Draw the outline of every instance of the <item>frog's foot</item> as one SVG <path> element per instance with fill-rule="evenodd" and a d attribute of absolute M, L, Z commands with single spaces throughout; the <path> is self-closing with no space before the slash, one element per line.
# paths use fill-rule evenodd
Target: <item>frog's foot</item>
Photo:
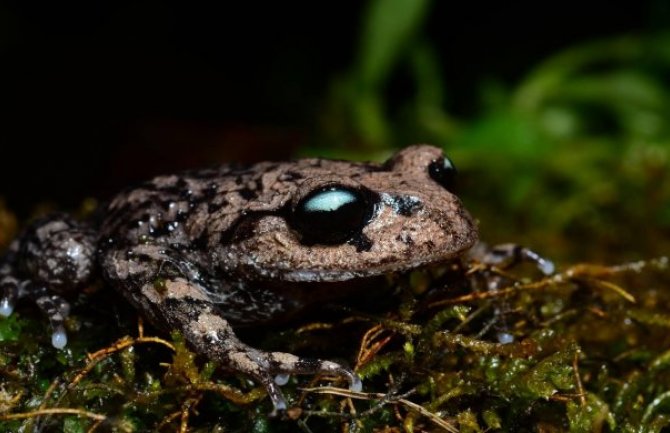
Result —
<path fill-rule="evenodd" d="M 51 342 L 54 348 L 59 349 L 63 349 L 67 344 L 67 334 L 64 325 L 64 320 L 68 317 L 70 310 L 70 306 L 68 302 L 60 296 L 49 292 L 46 286 L 33 283 L 24 284 L 23 291 L 26 296 L 31 298 L 42 312 L 46 315 L 50 322 L 52 330 Z"/>
<path fill-rule="evenodd" d="M 70 310 L 70 305 L 59 295 L 83 286 L 90 281 L 95 268 L 97 246 L 96 236 L 90 228 L 69 216 L 61 214 L 53 214 L 37 220 L 27 227 L 20 237 L 12 242 L 4 256 L 0 261 L 0 316 L 10 316 L 16 303 L 21 298 L 30 298 L 49 319 L 53 330 L 52 345 L 61 350 L 67 343 L 67 337 L 63 323 Z"/>
<path fill-rule="evenodd" d="M 49 319 L 53 330 L 51 340 L 53 346 L 58 349 L 64 348 L 67 343 L 67 336 L 64 325 L 64 321 L 68 315 L 70 310 L 70 304 L 58 295 L 50 293 L 46 286 L 28 281 L 19 282 L 11 276 L 5 276 L 0 279 L 0 287 L 2 290 L 2 294 L 0 298 L 0 316 L 7 317 L 11 315 L 17 301 L 21 298 L 26 297 L 32 299 L 38 307 Z"/>
<path fill-rule="evenodd" d="M 0 316 L 7 317 L 11 315 L 14 309 L 19 293 L 19 280 L 13 276 L 14 261 L 19 245 L 17 241 L 14 241 L 5 255 L 0 261 Z"/>
<path fill-rule="evenodd" d="M 555 266 L 553 262 L 541 256 L 537 253 L 530 249 L 516 244 L 509 243 L 496 245 L 488 248 L 485 244 L 479 243 L 471 250 L 470 255 L 477 260 L 488 265 L 496 266 L 500 268 L 508 268 L 523 262 L 533 263 L 543 274 L 548 275 L 554 274 Z"/>
<path fill-rule="evenodd" d="M 264 352 L 246 346 L 244 349 L 231 351 L 227 356 L 231 367 L 236 370 L 250 375 L 262 384 L 267 390 L 274 407 L 273 414 L 287 409 L 287 404 L 279 386 L 286 384 L 290 374 L 303 374 L 307 375 L 326 374 L 344 377 L 348 380 L 350 389 L 354 391 L 361 391 L 362 383 L 359 377 L 352 371 L 334 362 L 324 360 L 303 358 L 288 353 L 278 352 Z"/>
<path fill-rule="evenodd" d="M 177 268 L 177 275 L 174 267 L 164 267 L 162 263 L 178 260 L 173 256 L 165 256 L 175 251 L 152 245 L 140 247 L 132 257 L 137 258 L 151 254 L 158 269 L 150 268 L 141 269 L 136 265 L 126 266 L 128 254 L 124 249 L 109 254 L 102 265 L 108 272 L 108 277 L 120 281 L 129 280 L 129 286 L 134 281 L 142 280 L 147 281 L 141 288 L 125 291 L 125 295 L 157 326 L 167 329 L 179 330 L 196 352 L 222 364 L 227 369 L 248 375 L 266 388 L 274 407 L 274 412 L 286 410 L 288 406 L 280 388 L 290 374 L 328 374 L 347 378 L 352 390 L 361 390 L 361 381 L 352 371 L 334 362 L 301 358 L 291 354 L 279 352 L 265 352 L 246 345 L 237 338 L 231 325 L 224 317 L 224 313 L 210 295 L 213 291 L 195 281 L 185 278 Z M 226 295 L 226 285 L 217 287 L 219 295 Z M 163 279 L 160 285 L 154 283 L 158 275 Z M 126 269 L 137 270 L 136 274 L 129 273 Z"/>

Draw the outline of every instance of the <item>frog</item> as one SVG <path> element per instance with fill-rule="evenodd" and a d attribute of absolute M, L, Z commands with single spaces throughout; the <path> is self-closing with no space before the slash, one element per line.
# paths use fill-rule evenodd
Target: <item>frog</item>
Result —
<path fill-rule="evenodd" d="M 178 331 L 194 351 L 235 372 L 246 374 L 266 389 L 275 411 L 288 409 L 281 388 L 289 375 L 327 375 L 347 379 L 350 389 L 361 390 L 361 380 L 350 368 L 330 360 L 299 357 L 291 353 L 262 351 L 242 342 L 234 330 L 239 326 L 266 324 L 344 295 L 346 283 L 407 271 L 461 257 L 478 241 L 478 226 L 454 191 L 456 168 L 439 147 L 419 143 L 400 150 L 383 163 L 307 158 L 284 162 L 261 162 L 249 165 L 234 164 L 159 176 L 119 193 L 86 221 L 61 213 L 35 220 L 11 244 L 0 262 L 0 316 L 10 316 L 20 298 L 31 299 L 48 318 L 52 327 L 51 342 L 56 349 L 65 349 L 68 337 L 64 325 L 70 311 L 68 297 L 100 278 L 126 298 L 138 312 L 159 330 Z"/>

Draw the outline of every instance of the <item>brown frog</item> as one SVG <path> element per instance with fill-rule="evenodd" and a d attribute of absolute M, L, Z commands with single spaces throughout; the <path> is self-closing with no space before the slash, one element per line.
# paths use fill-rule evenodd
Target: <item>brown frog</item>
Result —
<path fill-rule="evenodd" d="M 455 171 L 451 162 L 436 146 L 414 145 L 399 152 L 383 164 L 310 159 L 287 162 L 264 162 L 248 166 L 228 166 L 159 177 L 121 193 L 100 211 L 96 221 L 79 222 L 66 215 L 55 215 L 36 222 L 14 242 L 0 264 L 0 315 L 9 316 L 18 298 L 31 297 L 50 319 L 53 330 L 52 344 L 61 349 L 68 343 L 63 325 L 70 308 L 63 295 L 87 284 L 99 274 L 158 328 L 180 331 L 194 350 L 236 371 L 246 373 L 265 386 L 276 410 L 287 408 L 278 384 L 289 374 L 329 373 L 347 377 L 353 389 L 360 389 L 362 383 L 352 371 L 331 361 L 300 358 L 288 353 L 259 351 L 236 338 L 232 325 L 264 323 L 297 312 L 316 302 L 340 296 L 341 282 L 409 270 L 427 264 L 457 258 L 477 241 L 477 227 L 452 190 Z"/>

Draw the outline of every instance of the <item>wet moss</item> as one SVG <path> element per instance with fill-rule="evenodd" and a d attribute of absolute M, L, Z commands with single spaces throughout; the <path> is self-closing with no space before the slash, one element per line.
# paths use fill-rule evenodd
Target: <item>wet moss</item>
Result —
<path fill-rule="evenodd" d="M 396 308 L 379 317 L 356 313 L 343 314 L 337 321 L 287 329 L 282 339 L 299 340 L 313 333 L 329 336 L 330 344 L 322 342 L 316 355 L 328 358 L 328 352 L 341 353 L 341 345 L 346 343 L 357 371 L 364 380 L 365 392 L 355 393 L 326 378 L 294 378 L 283 388 L 293 407 L 279 419 L 267 417 L 271 408 L 263 390 L 245 377 L 229 373 L 191 352 L 177 333 L 168 339 L 148 335 L 162 333 L 139 326 L 129 337 L 94 314 L 76 308 L 79 326 L 71 347 L 59 353 L 49 345 L 45 321 L 28 305 L 22 306 L 16 314 L 0 322 L 1 350 L 0 428 L 4 431 L 92 431 L 139 432 L 157 429 L 161 431 L 288 431 L 298 427 L 306 431 L 486 431 L 554 431 L 558 432 L 659 431 L 667 425 L 670 406 L 670 356 L 667 332 L 669 295 L 662 290 L 670 278 L 667 258 L 612 266 L 576 265 L 548 277 L 524 266 L 503 271 L 474 262 L 448 265 L 446 270 L 433 270 L 398 286 Z M 493 290 L 481 290 L 481 281 L 504 277 L 504 284 Z M 454 291 L 454 273 L 461 275 Z M 448 271 L 450 284 L 440 277 Z M 423 287 L 412 291 L 413 283 Z"/>

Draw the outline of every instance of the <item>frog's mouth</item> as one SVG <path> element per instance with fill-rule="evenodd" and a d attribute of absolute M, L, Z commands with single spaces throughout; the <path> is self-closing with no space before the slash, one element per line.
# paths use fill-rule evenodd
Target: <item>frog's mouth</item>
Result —
<path fill-rule="evenodd" d="M 417 260 L 381 264 L 362 270 L 343 269 L 337 270 L 315 269 L 301 269 L 286 272 L 282 274 L 281 279 L 288 282 L 303 282 L 307 283 L 326 282 L 344 282 L 359 279 L 378 277 L 384 275 L 390 275 L 403 273 L 433 265 L 442 264 L 446 264 L 457 259 L 467 251 L 470 247 L 461 251 L 430 255 Z"/>

